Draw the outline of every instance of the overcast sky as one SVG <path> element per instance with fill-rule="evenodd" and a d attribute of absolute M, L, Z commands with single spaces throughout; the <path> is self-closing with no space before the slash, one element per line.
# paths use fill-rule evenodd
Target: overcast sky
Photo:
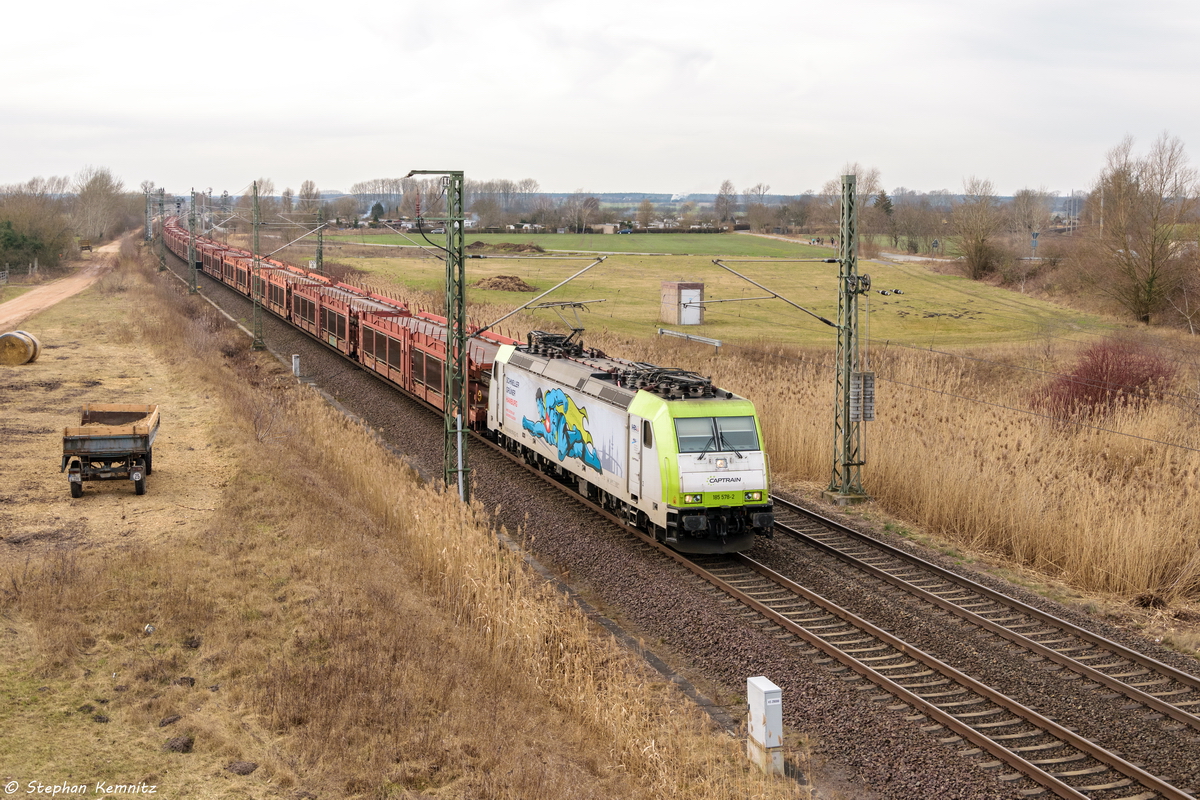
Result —
<path fill-rule="evenodd" d="M 1144 150 L 1163 130 L 1179 137 L 1200 160 L 1200 5 L 1182 0 L 1059 2 L 928 0 L 788 0 L 596 2 L 537 0 L 211 2 L 181 3 L 64 0 L 6 5 L 0 63 L 0 184 L 77 172 L 86 165 L 108 167 L 132 189 L 146 179 L 179 194 L 192 188 L 239 193 L 256 177 L 271 177 L 278 191 L 311 178 L 324 190 L 345 190 L 361 179 L 402 176 L 412 169 L 463 169 L 469 178 L 536 178 L 544 191 L 712 193 L 728 177 L 740 189 L 763 181 L 780 195 L 819 189 L 850 161 L 880 168 L 885 187 L 957 191 L 969 174 L 991 179 L 1000 195 L 1028 186 L 1062 193 L 1087 187 L 1100 170 L 1104 153 L 1130 133 Z"/>

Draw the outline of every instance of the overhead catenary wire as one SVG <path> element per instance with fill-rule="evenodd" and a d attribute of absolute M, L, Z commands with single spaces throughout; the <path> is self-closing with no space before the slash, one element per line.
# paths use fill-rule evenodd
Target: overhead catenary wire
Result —
<path fill-rule="evenodd" d="M 1086 428 L 1147 442 L 1199 453 L 1200 449 L 1127 433 L 1121 431 L 1089 424 L 1076 419 L 1071 419 L 990 401 L 981 400 L 967 396 L 897 380 L 877 374 L 877 380 L 923 391 L 927 391 L 972 402 L 1005 409 L 1018 413 L 1050 420 L 1062 424 Z M 820 330 L 813 323 L 804 321 L 803 326 L 774 319 L 754 319 L 762 324 L 792 329 L 806 328 L 812 330 Z M 816 359 L 780 355 L 779 359 L 803 362 L 815 363 Z M 925 348 L 908 345 L 904 346 L 917 352 L 932 352 Z M 743 315 L 720 314 L 729 318 Z M 1179 395 L 1182 399 L 1189 400 L 1197 399 Z M 1043 373 L 1050 375 L 1060 375 L 1068 377 L 1059 373 Z M 899 345 L 895 341 L 886 344 Z M 721 313 L 714 310 L 713 314 Z M 931 351 L 937 354 L 941 351 Z M 946 353 L 953 356 L 957 354 Z"/>

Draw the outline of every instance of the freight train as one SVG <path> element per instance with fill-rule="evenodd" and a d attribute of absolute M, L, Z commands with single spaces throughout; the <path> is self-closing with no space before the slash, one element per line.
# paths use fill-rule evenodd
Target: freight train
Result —
<path fill-rule="evenodd" d="M 752 402 L 720 388 L 697 373 L 616 358 L 583 346 L 575 333 L 566 335 L 534 330 L 524 343 L 490 331 L 474 334 L 469 343 L 467 421 L 473 430 L 576 490 L 581 495 L 682 553 L 718 553 L 748 550 L 757 535 L 770 535 L 774 524 L 768 465 L 760 423 Z M 196 269 L 250 298 L 256 291 L 264 308 L 420 402 L 440 411 L 444 408 L 445 318 L 425 312 L 414 312 L 397 300 L 268 258 L 260 258 L 257 278 L 252 253 L 203 237 L 195 237 Z M 162 228 L 167 246 L 184 261 L 188 259 L 189 233 L 170 217 Z"/>

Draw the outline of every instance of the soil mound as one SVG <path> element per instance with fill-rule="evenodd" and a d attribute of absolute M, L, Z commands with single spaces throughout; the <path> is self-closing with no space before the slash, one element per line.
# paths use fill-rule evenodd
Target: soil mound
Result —
<path fill-rule="evenodd" d="M 476 251 L 485 250 L 510 253 L 542 253 L 546 252 L 544 248 L 539 245 L 532 243 L 497 243 L 489 244 L 478 240 L 466 246 L 466 250 Z"/>
<path fill-rule="evenodd" d="M 497 275 L 497 276 L 486 278 L 474 284 L 475 288 L 493 290 L 523 292 L 534 292 L 538 290 L 534 287 L 529 285 L 517 276 Z"/>

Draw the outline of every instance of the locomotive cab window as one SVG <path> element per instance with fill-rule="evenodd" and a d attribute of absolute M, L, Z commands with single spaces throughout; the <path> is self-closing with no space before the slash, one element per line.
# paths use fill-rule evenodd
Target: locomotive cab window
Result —
<path fill-rule="evenodd" d="M 760 449 L 753 416 L 731 416 L 711 418 L 679 418 L 675 420 L 679 452 L 684 453 L 699 453 L 721 451 L 756 451 Z"/>
<path fill-rule="evenodd" d="M 653 448 L 653 433 L 651 423 L 647 420 L 643 420 L 643 444 L 645 448 Z"/>
<path fill-rule="evenodd" d="M 679 453 L 697 453 L 713 449 L 714 437 L 712 418 L 676 418 L 675 423 L 678 440 Z"/>
<path fill-rule="evenodd" d="M 738 416 L 736 417 L 715 417 L 717 432 L 718 449 L 730 449 L 738 451 L 754 451 L 760 449 L 753 416 Z"/>

